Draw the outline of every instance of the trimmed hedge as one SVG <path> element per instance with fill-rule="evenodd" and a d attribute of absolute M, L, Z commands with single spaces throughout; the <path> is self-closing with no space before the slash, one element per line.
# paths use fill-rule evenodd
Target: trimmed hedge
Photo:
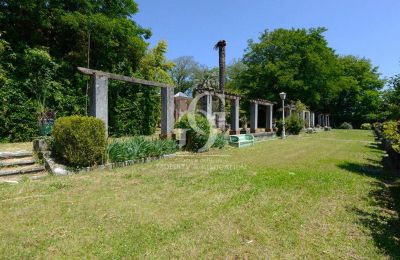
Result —
<path fill-rule="evenodd" d="M 93 117 L 75 116 L 70 116 L 56 119 L 53 130 L 54 143 L 53 150 L 58 158 L 70 166 L 77 167 L 85 167 L 103 164 L 106 160 L 106 152 L 107 140 L 105 126 L 104 122 L 99 119 Z"/>
<path fill-rule="evenodd" d="M 392 121 L 382 123 L 373 123 L 374 129 L 378 137 L 382 142 L 382 147 L 386 150 L 393 165 L 395 169 L 400 170 L 400 121 L 396 122 Z"/>

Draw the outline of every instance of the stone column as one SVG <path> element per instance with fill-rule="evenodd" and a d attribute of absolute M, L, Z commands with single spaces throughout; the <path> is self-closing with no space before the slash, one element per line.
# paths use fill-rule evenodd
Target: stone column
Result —
<path fill-rule="evenodd" d="M 302 114 L 302 118 L 304 123 L 303 128 L 306 128 L 307 122 L 306 117 L 306 113 L 303 109 Z"/>
<path fill-rule="evenodd" d="M 206 112 L 207 117 L 211 117 L 212 115 L 212 95 L 211 95 L 208 93 L 206 93 L 205 96 L 202 97 L 202 109 L 205 113 Z"/>
<path fill-rule="evenodd" d="M 315 114 L 313 111 L 311 114 L 311 127 L 314 128 L 315 128 Z"/>
<path fill-rule="evenodd" d="M 90 90 L 90 108 L 89 115 L 100 119 L 104 122 L 106 129 L 106 133 L 108 133 L 108 77 L 101 75 L 96 75 L 96 74 L 92 76 L 92 82 Z"/>
<path fill-rule="evenodd" d="M 240 134 L 239 123 L 239 98 L 236 98 L 232 100 L 231 105 L 231 129 L 230 134 L 233 135 Z"/>
<path fill-rule="evenodd" d="M 330 127 L 330 115 L 327 115 L 327 126 Z"/>
<path fill-rule="evenodd" d="M 251 127 L 250 129 L 252 133 L 256 133 L 258 128 L 258 103 L 254 102 L 251 102 Z"/>
<path fill-rule="evenodd" d="M 166 87 L 166 88 L 162 87 L 164 88 L 161 88 L 161 100 L 162 104 L 161 117 L 161 138 L 170 139 L 173 137 L 174 121 L 174 93 L 173 88 Z"/>
<path fill-rule="evenodd" d="M 311 113 L 312 112 L 308 111 L 308 128 L 312 127 L 311 126 Z"/>
<path fill-rule="evenodd" d="M 272 122 L 273 116 L 273 105 L 268 105 L 266 108 L 266 131 L 274 132 L 273 131 L 273 126 L 272 128 L 273 124 Z"/>

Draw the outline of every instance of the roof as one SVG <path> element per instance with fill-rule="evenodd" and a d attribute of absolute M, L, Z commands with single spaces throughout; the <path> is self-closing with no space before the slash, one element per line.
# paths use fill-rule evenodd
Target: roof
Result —
<path fill-rule="evenodd" d="M 178 92 L 178 93 L 173 96 L 175 97 L 179 97 L 189 99 L 189 98 L 190 97 L 185 94 L 181 92 Z"/>

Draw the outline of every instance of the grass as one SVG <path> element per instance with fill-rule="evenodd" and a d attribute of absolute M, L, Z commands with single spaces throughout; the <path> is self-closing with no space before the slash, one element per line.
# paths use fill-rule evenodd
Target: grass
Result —
<path fill-rule="evenodd" d="M 389 172 L 385 172 L 379 163 L 384 153 L 376 147 L 371 131 L 342 130 L 315 134 L 279 140 L 261 142 L 252 147 L 239 149 L 227 148 L 197 155 L 182 152 L 173 158 L 119 169 L 65 177 L 54 177 L 12 185 L 0 185 L 0 238 L 0 255 L 4 258 L 143 258 L 266 258 L 270 259 L 287 258 L 316 258 L 399 259 L 398 205 L 396 181 Z"/>

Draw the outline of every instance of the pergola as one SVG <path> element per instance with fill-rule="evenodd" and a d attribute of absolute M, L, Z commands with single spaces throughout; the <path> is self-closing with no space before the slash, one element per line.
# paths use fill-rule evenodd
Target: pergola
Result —
<path fill-rule="evenodd" d="M 212 96 L 222 95 L 224 98 L 231 101 L 231 112 L 230 110 L 231 116 L 231 124 L 230 134 L 240 134 L 239 117 L 239 110 L 240 100 L 243 96 L 236 94 L 223 92 L 209 88 L 199 88 L 196 90 L 200 93 L 204 95 L 201 102 L 202 106 L 202 110 L 206 112 L 207 116 L 212 116 Z"/>
<path fill-rule="evenodd" d="M 318 124 L 323 127 L 330 127 L 330 115 L 328 114 L 319 114 L 318 119 Z"/>
<path fill-rule="evenodd" d="M 109 79 L 122 81 L 134 84 L 138 84 L 151 87 L 161 87 L 161 104 L 162 108 L 161 113 L 161 138 L 172 138 L 174 126 L 174 86 L 162 83 L 139 79 L 131 77 L 86 68 L 78 67 L 78 69 L 82 74 L 91 76 L 92 80 L 91 83 L 89 99 L 90 99 L 90 115 L 100 119 L 105 123 L 107 134 L 108 132 L 108 81 Z"/>
<path fill-rule="evenodd" d="M 258 131 L 258 119 L 259 105 L 267 106 L 266 107 L 266 128 L 265 126 L 266 131 L 268 131 L 272 132 L 273 130 L 273 105 L 276 103 L 267 100 L 257 99 L 252 99 L 251 101 L 250 99 L 251 107 L 251 112 L 250 117 L 251 125 L 250 129 L 252 133 L 257 133 Z"/>

